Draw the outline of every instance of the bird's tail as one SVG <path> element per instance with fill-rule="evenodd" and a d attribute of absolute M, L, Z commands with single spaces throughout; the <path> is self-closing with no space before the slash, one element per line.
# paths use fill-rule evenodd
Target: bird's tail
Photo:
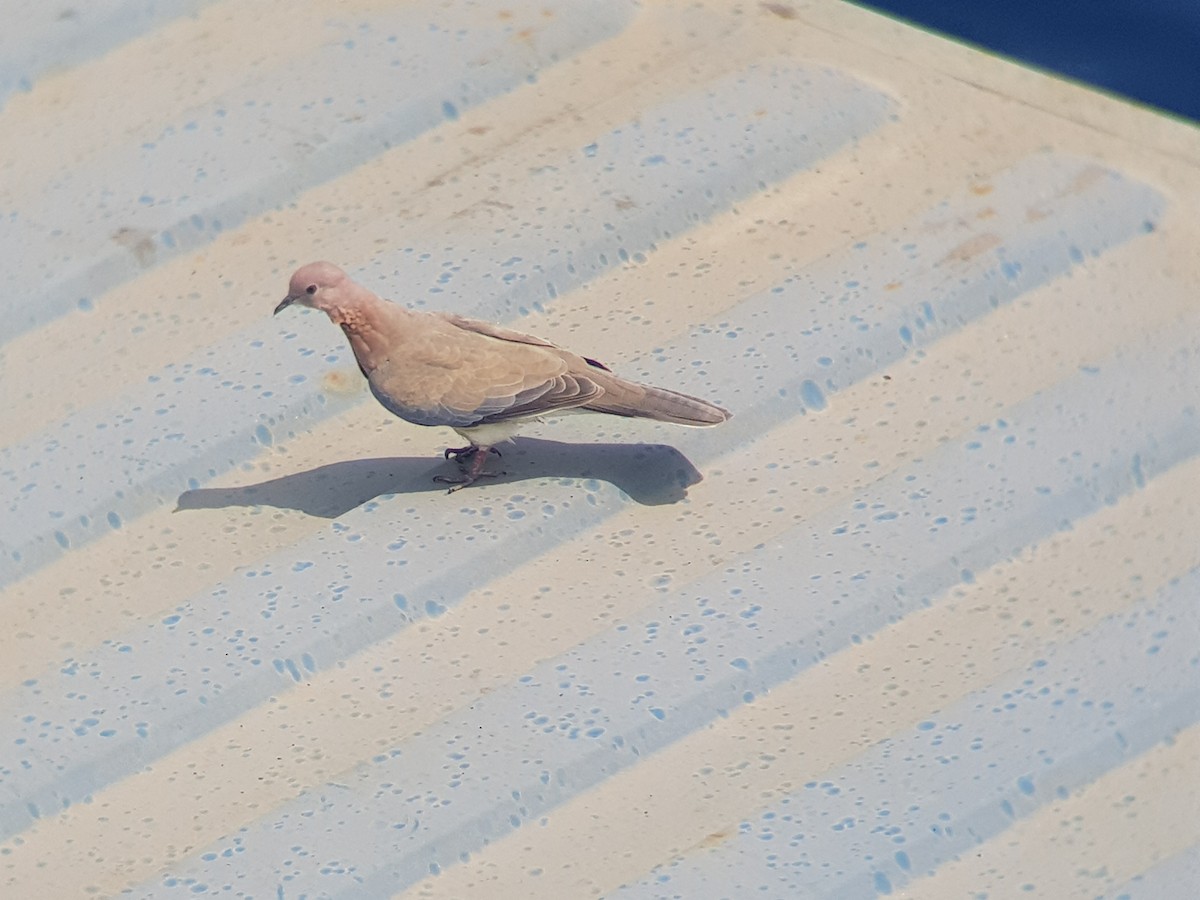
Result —
<path fill-rule="evenodd" d="M 621 416 L 645 418 L 693 427 L 705 427 L 717 425 L 729 419 L 732 415 L 728 410 L 701 399 L 670 390 L 631 382 L 611 375 L 599 382 L 604 390 L 601 396 L 583 407 L 588 410 Z"/>

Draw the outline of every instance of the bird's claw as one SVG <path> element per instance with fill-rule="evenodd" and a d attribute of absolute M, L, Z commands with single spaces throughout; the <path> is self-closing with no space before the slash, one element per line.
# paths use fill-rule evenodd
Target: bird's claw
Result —
<path fill-rule="evenodd" d="M 437 475 L 433 477 L 433 482 L 451 485 L 446 493 L 453 493 L 472 484 L 480 478 L 488 478 L 499 477 L 506 474 L 505 472 L 482 472 L 482 471 L 473 475 L 465 476 L 461 478 L 456 478 L 451 476 Z"/>
<path fill-rule="evenodd" d="M 452 493 L 465 487 L 484 477 L 496 477 L 505 473 L 484 472 L 484 468 L 489 453 L 501 454 L 493 447 L 486 448 L 488 452 L 480 453 L 483 448 L 475 445 L 461 448 L 447 448 L 444 453 L 446 459 L 453 458 L 464 472 L 460 477 L 441 475 L 434 476 L 433 480 L 437 483 L 452 485 L 447 493 Z"/>

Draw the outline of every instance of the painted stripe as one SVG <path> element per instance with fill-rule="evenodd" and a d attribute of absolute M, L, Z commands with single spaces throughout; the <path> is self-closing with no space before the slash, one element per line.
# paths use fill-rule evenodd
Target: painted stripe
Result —
<path fill-rule="evenodd" d="M 1200 416 L 1181 409 L 1164 385 L 1190 385 L 1200 358 L 1192 345 L 1163 346 L 1180 336 L 1174 331 L 1111 367 L 1080 373 L 952 444 L 861 491 L 858 496 L 783 534 L 720 572 L 674 592 L 654 609 L 558 657 L 356 770 L 348 782 L 309 792 L 181 869 L 167 888 L 222 884 L 231 879 L 252 893 L 266 892 L 286 873 L 292 889 L 362 897 L 412 883 L 734 708 L 938 597 L 983 569 L 1101 507 L 1200 451 Z M 242 666 L 229 642 L 211 638 L 202 671 L 177 663 L 204 634 L 189 621 L 186 633 L 159 635 L 155 648 L 175 661 L 171 689 L 224 679 Z M 372 580 L 370 557 L 385 557 L 377 546 L 373 554 L 341 555 L 343 579 L 354 580 L 346 615 L 359 629 L 373 627 L 388 601 L 374 598 L 386 582 Z M 7 765 L 26 778 L 22 796 L 46 796 L 45 769 L 28 756 Z M 195 703 L 172 698 L 167 731 L 191 728 L 189 716 L 209 714 Z M 312 619 L 311 606 L 297 599 L 294 622 L 272 640 L 290 642 L 295 661 L 302 615 Z M 205 617 L 225 622 L 251 598 L 221 595 Z M 91 704 L 104 683 L 128 685 L 128 674 L 107 673 L 108 659 L 89 683 Z M 56 780 L 54 797 L 84 789 L 79 770 Z M 40 694 L 37 704 L 67 710 L 57 686 Z M 320 630 L 335 628 L 333 604 L 324 604 Z M 136 689 L 147 711 L 154 686 L 143 681 Z M 1149 376 L 1134 385 L 1124 376 L 1133 365 Z M 120 713 L 97 722 L 127 729 Z M 1079 410 L 1069 422 L 1054 416 L 1060 407 Z M 143 758 L 129 745 L 123 756 L 135 765 Z M 798 573 L 796 547 L 805 547 L 802 573 Z M 286 668 L 271 683 L 275 689 L 289 678 Z M 415 795 L 402 785 L 424 785 Z M 355 648 L 342 640 L 340 654 Z"/>
<path fill-rule="evenodd" d="M 154 134 L 125 135 L 126 144 L 110 146 L 81 172 L 60 171 L 52 182 L 0 216 L 0 240 L 10 258 L 21 262 L 5 274 L 9 288 L 0 299 L 0 318 L 8 338 L 79 308 L 89 309 L 104 292 L 162 261 L 208 244 L 216 235 L 292 200 L 305 189 L 335 178 L 486 101 L 528 82 L 539 70 L 620 32 L 632 15 L 632 5 L 622 0 L 597 4 L 581 0 L 556 0 L 548 17 L 545 2 L 506 2 L 507 17 L 481 17 L 469 6 L 427 2 L 382 8 L 374 13 L 318 20 L 326 40 L 265 71 L 247 70 L 245 82 L 201 107 L 180 110 L 175 121 L 155 124 Z"/>
<path fill-rule="evenodd" d="M 90 0 L 85 4 L 66 8 L 49 4 L 34 4 L 22 7 L 20 26 L 0 30 L 0 110 L 12 93 L 30 90 L 43 75 L 65 67 L 80 64 L 176 18 L 192 14 L 210 4 L 213 0 L 157 0 L 153 4 L 133 0 Z"/>
<path fill-rule="evenodd" d="M 887 98 L 835 73 L 793 66 L 762 65 L 718 80 L 705 89 L 676 99 L 578 149 L 531 179 L 526 202 L 575 185 L 579 205 L 562 205 L 551 215 L 530 207 L 512 214 L 514 222 L 539 219 L 539 228 L 508 228 L 499 236 L 470 227 L 429 238 L 428 246 L 442 248 L 443 255 L 431 261 L 403 248 L 375 265 L 397 268 L 392 284 L 437 282 L 427 302 L 440 307 L 461 283 L 478 297 L 470 312 L 492 320 L 516 314 L 522 306 L 538 305 L 637 255 L 652 252 L 655 243 L 691 226 L 742 197 L 815 163 L 879 124 L 891 104 Z M 340 336 L 318 314 L 267 324 L 243 331 L 152 377 L 149 383 L 99 407 L 83 410 L 34 437 L 0 451 L 0 484 L 5 485 L 6 513 L 0 520 L 0 586 L 202 483 L 327 416 L 343 411 L 357 398 L 322 387 L 330 365 L 352 360 Z M 747 109 L 758 96 L 778 98 L 763 116 L 716 115 L 717 109 Z M 791 141 L 799 123 L 804 123 L 807 141 Z M 1125 221 L 1127 237 L 1140 227 L 1141 218 Z M 613 201 L 635 195 L 639 201 L 627 209 Z M 1127 202 L 1120 189 L 1110 200 Z"/>
<path fill-rule="evenodd" d="M 867 899 L 901 890 L 912 878 L 932 872 L 1049 804 L 1061 799 L 1200 720 L 1200 609 L 1194 601 L 1200 586 L 1200 571 L 1193 571 L 1170 585 L 1148 604 L 1114 617 L 1032 662 L 1023 672 L 971 695 L 909 731 L 877 744 L 845 768 L 821 776 L 738 826 L 737 835 L 715 850 L 669 864 L 611 896 L 625 898 L 788 896 Z"/>

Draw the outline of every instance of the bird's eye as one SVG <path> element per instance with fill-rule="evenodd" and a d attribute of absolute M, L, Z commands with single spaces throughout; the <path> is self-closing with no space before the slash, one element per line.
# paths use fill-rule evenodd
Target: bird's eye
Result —
<path fill-rule="evenodd" d="M 306 293 L 309 295 L 314 295 L 317 290 L 317 285 L 311 283 L 306 289 Z"/>

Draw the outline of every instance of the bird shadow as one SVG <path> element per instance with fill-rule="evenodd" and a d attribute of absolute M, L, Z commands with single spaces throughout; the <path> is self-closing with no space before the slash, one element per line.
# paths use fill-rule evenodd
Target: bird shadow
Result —
<path fill-rule="evenodd" d="M 244 506 L 266 506 L 298 510 L 317 517 L 335 518 L 382 494 L 445 492 L 446 486 L 433 481 L 434 474 L 453 475 L 459 470 L 455 462 L 436 463 L 429 457 L 393 457 L 341 461 L 254 484 L 225 488 L 203 488 L 186 491 L 178 497 L 176 511 Z M 638 504 L 654 506 L 676 503 L 687 496 L 687 488 L 703 479 L 700 473 L 682 453 L 670 445 L 635 443 L 572 444 L 532 438 L 517 438 L 503 449 L 503 459 L 489 461 L 489 470 L 505 473 L 479 482 L 465 491 L 478 490 L 480 485 L 502 484 L 537 478 L 594 479 L 614 484 Z"/>

